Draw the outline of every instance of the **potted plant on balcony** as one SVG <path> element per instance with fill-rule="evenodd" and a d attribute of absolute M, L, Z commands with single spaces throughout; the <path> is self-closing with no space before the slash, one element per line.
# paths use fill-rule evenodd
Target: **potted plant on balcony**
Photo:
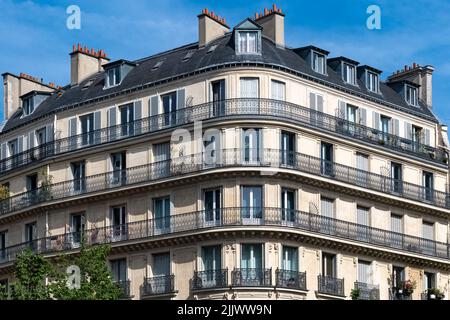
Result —
<path fill-rule="evenodd" d="M 442 291 L 438 288 L 430 288 L 427 290 L 427 294 L 428 300 L 440 300 L 444 299 L 445 295 L 444 295 L 443 291 Z"/>
<path fill-rule="evenodd" d="M 402 282 L 400 288 L 399 293 L 404 295 L 405 296 L 411 296 L 414 291 L 414 290 L 416 287 L 416 281 L 407 280 Z"/>
<path fill-rule="evenodd" d="M 360 296 L 360 289 L 356 288 L 354 288 L 353 290 L 352 288 L 350 295 L 352 300 L 358 300 Z"/>

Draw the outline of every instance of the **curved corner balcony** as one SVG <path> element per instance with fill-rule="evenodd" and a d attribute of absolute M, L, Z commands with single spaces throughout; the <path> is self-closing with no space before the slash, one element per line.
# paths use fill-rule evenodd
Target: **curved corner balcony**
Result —
<path fill-rule="evenodd" d="M 156 219 L 143 220 L 120 225 L 90 229 L 81 232 L 60 234 L 39 239 L 0 249 L 0 263 L 7 263 L 13 261 L 18 253 L 28 248 L 38 253 L 45 254 L 78 249 L 83 241 L 87 245 L 110 243 L 125 243 L 131 240 L 155 240 L 159 237 L 190 233 L 205 230 L 217 231 L 228 228 L 246 228 L 273 227 L 285 229 L 286 232 L 293 231 L 304 231 L 314 234 L 327 236 L 335 240 L 344 239 L 366 244 L 377 247 L 391 249 L 444 259 L 450 259 L 450 248 L 449 244 L 380 229 L 302 211 L 266 207 L 258 208 L 238 207 L 217 209 L 213 212 L 209 211 L 199 211 L 174 215 Z M 237 286 L 261 285 L 265 284 L 270 285 L 271 280 L 268 273 L 262 270 L 244 273 L 235 268 L 232 273 L 232 285 Z M 226 279 L 226 270 L 212 273 L 204 272 L 197 273 L 193 284 L 194 288 L 199 289 L 203 287 L 223 286 Z M 293 287 L 302 289 L 306 287 L 306 275 L 277 269 L 276 274 L 277 286 L 284 287 Z"/>
<path fill-rule="evenodd" d="M 109 127 L 66 138 L 52 140 L 44 144 L 0 161 L 0 173 L 4 173 L 29 164 L 37 163 L 45 159 L 77 150 L 130 138 L 199 121 L 220 118 L 229 118 L 247 116 L 269 118 L 292 122 L 308 127 L 326 131 L 344 137 L 366 142 L 376 146 L 432 161 L 441 164 L 447 164 L 448 160 L 447 155 L 442 149 L 438 149 L 416 141 L 410 140 L 337 117 L 305 107 L 284 101 L 256 98 L 236 98 L 206 103 L 186 108 L 169 113 L 152 116 L 123 124 Z"/>
<path fill-rule="evenodd" d="M 15 195 L 0 201 L 0 216 L 52 201 L 66 199 L 101 191 L 113 191 L 118 188 L 142 183 L 153 182 L 166 178 L 181 176 L 187 174 L 205 172 L 216 169 L 244 167 L 253 168 L 263 168 L 284 169 L 306 173 L 349 184 L 409 199 L 444 208 L 450 208 L 449 194 L 443 192 L 362 170 L 303 154 L 299 153 L 288 153 L 273 149 L 226 149 L 218 152 L 211 158 L 206 159 L 206 153 L 198 154 L 166 160 L 136 167 L 89 176 L 83 179 L 70 180 L 44 186 L 34 190 Z"/>

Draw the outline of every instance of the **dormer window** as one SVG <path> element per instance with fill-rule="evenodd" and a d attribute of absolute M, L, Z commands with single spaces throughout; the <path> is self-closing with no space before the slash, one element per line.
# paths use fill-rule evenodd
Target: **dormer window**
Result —
<path fill-rule="evenodd" d="M 343 79 L 346 83 L 354 85 L 356 85 L 356 67 L 353 65 L 347 63 L 343 63 L 342 72 Z"/>
<path fill-rule="evenodd" d="M 375 93 L 379 93 L 379 78 L 378 74 L 375 73 L 370 71 L 367 71 L 367 78 L 366 85 L 368 90 L 373 92 Z"/>
<path fill-rule="evenodd" d="M 321 74 L 325 74 L 325 55 L 314 51 L 312 53 L 312 67 L 314 71 Z"/>
<path fill-rule="evenodd" d="M 34 90 L 21 96 L 20 98 L 22 102 L 22 117 L 25 117 L 31 114 L 38 108 L 40 104 L 48 98 L 52 93 L 50 92 L 40 91 Z"/>
<path fill-rule="evenodd" d="M 107 70 L 106 75 L 106 86 L 107 88 L 119 85 L 121 81 L 121 68 L 122 67 L 118 66 Z"/>
<path fill-rule="evenodd" d="M 34 110 L 34 100 L 33 96 L 32 96 L 23 100 L 23 106 L 22 104 L 23 111 L 23 115 L 26 116 L 32 114 Z"/>
<path fill-rule="evenodd" d="M 262 27 L 250 19 L 245 19 L 234 28 L 234 43 L 236 54 L 261 54 L 261 48 L 262 44 L 261 35 Z"/>
<path fill-rule="evenodd" d="M 406 97 L 405 97 L 408 104 L 412 106 L 416 106 L 418 105 L 418 101 L 417 88 L 414 87 L 409 85 L 406 85 L 406 88 L 405 93 Z"/>
<path fill-rule="evenodd" d="M 258 54 L 259 52 L 258 47 L 259 49 L 258 36 L 258 31 L 239 31 L 238 34 L 238 52 L 241 54 Z"/>
<path fill-rule="evenodd" d="M 120 85 L 123 80 L 127 75 L 136 65 L 136 63 L 125 60 L 120 60 L 103 65 L 105 72 L 105 84 L 104 89 L 106 89 Z"/>

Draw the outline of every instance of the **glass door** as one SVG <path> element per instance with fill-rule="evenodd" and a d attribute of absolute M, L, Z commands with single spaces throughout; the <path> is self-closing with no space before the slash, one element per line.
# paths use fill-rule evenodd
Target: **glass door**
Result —
<path fill-rule="evenodd" d="M 243 244 L 241 248 L 242 251 L 241 256 L 241 284 L 245 285 L 256 286 L 264 284 L 264 274 L 262 256 L 262 244 Z"/>
<path fill-rule="evenodd" d="M 261 142 L 260 131 L 259 129 L 243 129 L 243 157 L 246 164 L 257 164 L 260 160 L 260 151 L 261 153 L 260 146 Z"/>
<path fill-rule="evenodd" d="M 262 187 L 256 186 L 243 186 L 242 189 L 242 220 L 243 224 L 250 224 L 261 225 L 263 220 L 262 211 Z"/>
<path fill-rule="evenodd" d="M 211 115 L 214 117 L 221 116 L 225 115 L 225 80 L 218 80 L 220 81 L 216 81 L 211 84 L 212 88 L 212 99 L 213 103 L 212 106 Z"/>
<path fill-rule="evenodd" d="M 134 135 L 134 104 L 132 103 L 127 105 L 120 108 L 121 124 L 121 132 L 122 136 L 130 136 Z"/>
<path fill-rule="evenodd" d="M 112 180 L 113 184 L 126 184 L 126 153 L 124 152 L 122 153 L 116 153 L 111 155 L 113 174 Z"/>
<path fill-rule="evenodd" d="M 288 166 L 292 166 L 294 165 L 295 157 L 295 134 L 283 131 L 281 135 L 281 164 L 284 165 Z"/>
<path fill-rule="evenodd" d="M 282 215 L 282 224 L 285 225 L 293 225 L 295 221 L 295 194 L 294 190 L 282 189 L 281 195 Z"/>
<path fill-rule="evenodd" d="M 73 214 L 71 217 L 71 224 L 70 228 L 71 242 L 72 247 L 79 247 L 83 239 L 83 235 L 85 228 L 85 216 L 82 212 L 81 214 Z"/>
<path fill-rule="evenodd" d="M 112 215 L 111 219 L 112 223 L 113 241 L 117 241 L 126 240 L 127 236 L 126 214 L 126 207 L 124 206 L 119 206 L 121 207 L 116 207 L 112 208 Z"/>
<path fill-rule="evenodd" d="M 203 281 L 202 285 L 205 287 L 215 287 L 221 279 L 220 280 L 221 274 L 222 263 L 221 254 L 221 246 L 209 246 L 205 247 L 202 247 L 202 256 L 203 266 L 205 274 L 201 281 Z"/>
<path fill-rule="evenodd" d="M 170 197 L 163 197 L 165 198 L 154 199 L 154 205 L 155 215 L 154 213 L 155 220 L 154 224 L 155 228 L 155 234 L 164 234 L 169 233 L 171 228 L 170 219 Z"/>
<path fill-rule="evenodd" d="M 176 92 L 173 92 L 162 96 L 162 100 L 164 116 L 164 126 L 171 126 L 176 124 L 177 99 Z"/>
<path fill-rule="evenodd" d="M 222 194 L 221 189 L 216 189 L 212 190 L 208 190 L 204 192 L 204 201 L 205 212 L 204 221 L 206 226 L 220 225 L 221 221 L 222 198 Z"/>

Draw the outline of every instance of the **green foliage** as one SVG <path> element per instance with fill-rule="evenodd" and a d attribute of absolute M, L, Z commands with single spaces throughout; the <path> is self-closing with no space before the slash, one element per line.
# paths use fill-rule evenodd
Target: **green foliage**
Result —
<path fill-rule="evenodd" d="M 82 245 L 80 255 L 71 261 L 61 256 L 58 269 L 60 270 L 55 281 L 52 285 L 52 291 L 54 299 L 69 300 L 116 300 L 122 297 L 122 289 L 112 281 L 111 273 L 106 263 L 107 257 L 111 247 L 104 245 L 89 247 Z M 80 289 L 69 289 L 66 284 L 66 275 L 65 270 L 70 265 L 75 265 L 79 267 L 81 272 L 81 285 Z"/>
<path fill-rule="evenodd" d="M 45 300 L 50 299 L 50 288 L 45 284 L 46 279 L 52 277 L 52 267 L 50 263 L 41 256 L 33 253 L 30 249 L 26 249 L 17 256 L 15 264 L 15 276 L 17 280 L 11 286 L 11 292 L 10 290 L 11 299 L 18 300 Z"/>
<path fill-rule="evenodd" d="M 15 274 L 16 281 L 11 283 L 10 298 L 16 300 L 44 300 L 48 299 L 65 300 L 115 300 L 120 299 L 123 295 L 123 291 L 118 285 L 113 282 L 111 273 L 107 265 L 107 257 L 111 247 L 107 245 L 101 245 L 90 247 L 86 247 L 82 244 L 80 254 L 76 256 L 69 256 L 65 254 L 61 254 L 53 264 L 38 254 L 34 254 L 30 249 L 24 251 L 18 255 L 15 264 L 16 273 Z M 80 268 L 80 289 L 70 289 L 67 284 L 68 278 L 66 272 L 67 266 L 75 265 Z M 6 299 L 8 295 L 3 295 L 0 287 L 0 300 Z"/>
<path fill-rule="evenodd" d="M 352 300 L 358 300 L 360 295 L 360 289 L 352 289 L 350 295 Z"/>

